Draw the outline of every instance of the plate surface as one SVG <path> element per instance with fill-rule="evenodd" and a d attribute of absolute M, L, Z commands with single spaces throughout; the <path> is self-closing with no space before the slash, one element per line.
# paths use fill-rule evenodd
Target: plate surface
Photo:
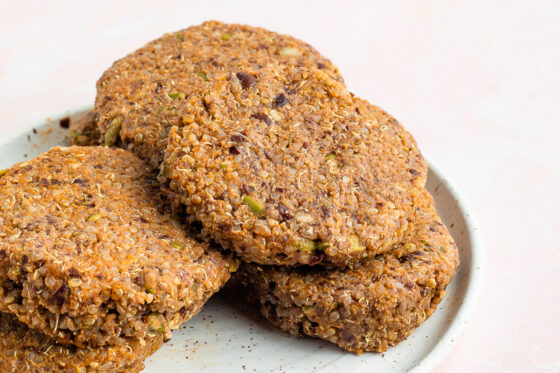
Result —
<path fill-rule="evenodd" d="M 461 335 L 468 322 L 470 312 L 476 299 L 481 270 L 481 249 L 477 237 L 477 227 L 458 194 L 431 164 L 426 188 L 434 195 L 440 216 L 458 244 L 461 262 L 457 275 L 447 289 L 447 294 L 435 313 L 406 340 L 383 354 L 367 353 L 360 355 L 345 352 L 326 342 L 317 339 L 292 337 L 281 332 L 259 317 L 256 311 L 246 306 L 242 300 L 229 298 L 224 293 L 213 297 L 200 313 L 173 334 L 173 339 L 146 361 L 146 372 L 308 372 L 320 371 L 337 372 L 401 372 L 406 371 L 423 372 L 432 370 L 450 350 L 453 344 Z M 32 158 L 56 145 L 69 145 L 68 130 L 60 127 L 58 119 L 68 115 L 76 119 L 85 109 L 76 110 L 24 129 L 21 133 L 0 140 L 0 169 L 7 168 L 17 162 Z"/>

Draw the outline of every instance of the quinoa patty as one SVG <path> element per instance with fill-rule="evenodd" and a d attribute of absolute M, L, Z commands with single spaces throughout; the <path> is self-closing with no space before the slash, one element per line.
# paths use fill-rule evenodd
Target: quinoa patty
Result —
<path fill-rule="evenodd" d="M 245 286 L 251 300 L 259 305 L 262 315 L 273 324 L 287 332 L 321 338 L 336 344 L 349 351 L 383 351 L 403 340 L 431 315 L 445 295 L 445 288 L 451 281 L 459 263 L 459 256 L 455 243 L 436 213 L 432 198 L 427 194 L 417 207 L 404 241 L 388 253 L 378 256 L 350 269 L 332 271 L 315 267 L 292 268 L 243 264 L 236 276 L 236 280 Z"/>
<path fill-rule="evenodd" d="M 142 343 L 136 339 L 127 339 L 122 345 L 91 348 L 80 348 L 58 344 L 55 340 L 35 330 L 29 328 L 24 324 L 18 321 L 14 316 L 4 313 L 0 313 L 0 371 L 7 373 L 27 372 L 31 373 L 54 372 L 66 373 L 105 372 L 131 373 L 141 371 L 144 366 L 143 361 L 162 345 L 163 335 L 153 339 L 148 343 Z"/>
<path fill-rule="evenodd" d="M 172 330 L 196 314 L 211 295 L 222 287 L 238 263 L 208 246 L 189 237 L 180 223 L 165 212 L 156 179 L 144 162 L 128 151 L 101 147 L 56 147 L 36 158 L 16 165 L 0 178 L 0 310 L 16 315 L 20 321 L 63 343 L 97 346 L 121 344 L 124 337 L 151 338 L 163 333 L 167 338 Z"/>
<path fill-rule="evenodd" d="M 154 166 L 159 166 L 166 145 L 168 131 L 172 125 L 181 125 L 188 117 L 184 108 L 195 102 L 200 102 L 200 93 L 209 86 L 220 72 L 237 72 L 269 66 L 287 65 L 322 68 L 334 78 L 342 81 L 337 69 L 329 60 L 323 57 L 311 46 L 290 36 L 282 35 L 261 28 L 210 21 L 173 33 L 166 34 L 114 63 L 97 82 L 97 95 L 94 109 L 99 115 L 100 141 L 108 145 L 117 141 L 120 134 L 120 145 L 131 150 Z"/>
<path fill-rule="evenodd" d="M 332 264 L 341 266 L 384 252 L 401 240 L 411 213 L 414 196 L 423 190 L 427 173 L 427 166 L 412 136 L 392 117 L 384 111 L 354 96 L 340 83 L 333 80 L 321 70 L 286 66 L 243 71 L 243 76 L 232 72 L 216 78 L 203 96 L 201 107 L 193 105 L 186 109 L 193 113 L 185 126 L 171 128 L 164 162 L 161 167 L 160 180 L 176 205 L 180 202 L 185 205 L 187 214 L 201 223 L 206 232 L 224 247 L 233 249 L 246 261 L 264 264 Z"/>

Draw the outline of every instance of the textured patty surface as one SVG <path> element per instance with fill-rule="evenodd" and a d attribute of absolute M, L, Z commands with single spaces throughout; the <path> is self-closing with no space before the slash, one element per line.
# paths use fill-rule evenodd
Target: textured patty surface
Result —
<path fill-rule="evenodd" d="M 194 104 L 188 108 L 192 114 L 183 126 L 171 128 L 165 159 L 161 168 L 160 181 L 186 208 L 187 215 L 200 222 L 207 233 L 223 246 L 234 250 L 247 261 L 265 264 L 308 264 L 327 263 L 340 266 L 384 252 L 402 239 L 412 208 L 412 198 L 423 190 L 427 173 L 427 167 L 414 139 L 395 119 L 382 110 L 354 96 L 340 83 L 332 79 L 323 70 L 285 66 L 244 71 L 246 79 L 236 73 L 225 74 L 216 78 L 205 92 L 200 105 Z"/>
<path fill-rule="evenodd" d="M 236 276 L 236 280 L 246 288 L 250 299 L 260 305 L 261 314 L 272 323 L 287 332 L 321 338 L 336 344 L 349 351 L 383 351 L 401 341 L 432 314 L 444 296 L 446 286 L 451 282 L 459 262 L 459 256 L 455 243 L 436 213 L 431 196 L 427 195 L 416 207 L 404 241 L 388 253 L 378 256 L 350 269 L 331 271 L 314 267 L 292 268 L 243 264 Z"/>
<path fill-rule="evenodd" d="M 28 372 L 32 373 L 53 372 L 67 373 L 96 372 L 109 372 L 128 373 L 139 372 L 144 367 L 143 362 L 148 356 L 161 346 L 163 339 L 163 335 L 153 339 L 148 343 L 141 343 L 136 339 L 128 339 L 118 346 L 112 346 L 89 348 L 80 348 L 58 344 L 55 340 L 35 330 L 30 329 L 24 324 L 20 322 L 12 315 L 0 313 L 0 371 L 6 373 L 12 373 Z"/>
<path fill-rule="evenodd" d="M 175 328 L 198 312 L 207 299 L 228 280 L 236 262 L 204 244 L 196 241 L 186 234 L 183 226 L 164 210 L 157 182 L 145 163 L 129 151 L 100 147 L 57 147 L 32 160 L 15 165 L 0 178 L 0 310 L 13 314 L 30 327 L 51 336 L 59 342 L 98 346 L 123 343 L 122 338 L 129 337 L 150 339 L 162 334 L 169 336 L 169 330 Z"/>
<path fill-rule="evenodd" d="M 184 109 L 193 103 L 200 103 L 200 92 L 207 88 L 221 72 L 242 72 L 248 69 L 258 69 L 265 66 L 289 65 L 321 68 L 334 78 L 342 80 L 336 67 L 309 45 L 290 36 L 282 35 L 259 28 L 211 21 L 173 33 L 164 35 L 118 61 L 104 73 L 97 83 L 97 95 L 94 109 L 99 116 L 100 142 L 110 145 L 114 143 L 129 149 L 156 167 L 161 162 L 171 125 L 181 125 L 190 118 Z"/>

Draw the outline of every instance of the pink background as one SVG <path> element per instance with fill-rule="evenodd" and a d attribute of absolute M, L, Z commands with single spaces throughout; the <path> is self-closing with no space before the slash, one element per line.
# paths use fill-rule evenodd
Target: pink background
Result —
<path fill-rule="evenodd" d="M 113 61 L 163 33 L 212 19 L 262 26 L 306 40 L 339 66 L 351 90 L 392 113 L 414 134 L 424 152 L 465 195 L 480 224 L 486 259 L 485 279 L 478 305 L 464 336 L 436 371 L 441 372 L 560 372 L 560 245 L 558 240 L 560 199 L 560 27 L 558 2 L 484 1 L 403 1 L 395 2 L 361 1 L 204 1 L 195 2 L 137 1 L 55 2 L 3 2 L 0 20 L 0 137 L 59 113 L 94 102 L 96 80 Z"/>

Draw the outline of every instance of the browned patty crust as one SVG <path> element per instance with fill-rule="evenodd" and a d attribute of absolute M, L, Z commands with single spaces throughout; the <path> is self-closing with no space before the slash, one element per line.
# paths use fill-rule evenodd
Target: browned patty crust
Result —
<path fill-rule="evenodd" d="M 289 65 L 321 68 L 334 78 L 342 81 L 337 69 L 329 60 L 323 57 L 311 46 L 290 36 L 282 35 L 261 28 L 211 21 L 173 33 L 166 34 L 114 63 L 97 82 L 97 95 L 94 109 L 99 115 L 100 141 L 108 144 L 119 141 L 115 136 L 120 134 L 120 145 L 129 149 L 156 167 L 161 162 L 171 125 L 180 125 L 190 117 L 184 109 L 194 102 L 200 103 L 200 93 L 212 83 L 216 76 L 223 72 L 242 72 L 248 69 L 258 69 L 265 66 Z"/>
<path fill-rule="evenodd" d="M 328 263 L 340 266 L 384 252 L 401 240 L 411 213 L 414 196 L 422 191 L 426 179 L 427 167 L 414 139 L 396 120 L 384 111 L 354 96 L 340 83 L 331 79 L 321 70 L 286 66 L 245 71 L 249 85 L 234 72 L 216 78 L 204 93 L 201 108 L 193 104 L 188 108 L 193 114 L 182 128 L 173 127 L 170 133 L 165 160 L 161 168 L 160 181 L 173 195 L 172 199 L 186 205 L 186 213 L 201 223 L 206 232 L 224 247 L 233 249 L 246 261 L 264 264 L 307 264 Z"/>
<path fill-rule="evenodd" d="M 286 332 L 322 338 L 350 351 L 383 351 L 403 340 L 431 315 L 445 295 L 445 288 L 451 281 L 459 263 L 459 256 L 455 243 L 436 213 L 432 197 L 428 195 L 417 207 L 404 241 L 388 253 L 380 255 L 350 269 L 332 271 L 315 267 L 292 268 L 243 264 L 236 276 L 237 281 L 247 288 L 250 299 L 260 305 L 262 315 L 273 324 Z"/>
<path fill-rule="evenodd" d="M 54 372 L 66 373 L 105 372 L 132 373 L 141 371 L 144 366 L 143 361 L 162 345 L 163 335 L 153 339 L 148 343 L 142 343 L 136 339 L 126 339 L 123 344 L 116 346 L 110 346 L 91 348 L 80 348 L 59 344 L 54 340 L 18 321 L 15 316 L 0 312 L 0 371 L 4 373 L 14 373 L 27 372 L 31 373 Z"/>
<path fill-rule="evenodd" d="M 130 337 L 150 339 L 161 334 L 169 336 L 171 330 L 197 313 L 210 296 L 222 287 L 238 263 L 208 246 L 189 237 L 181 224 L 164 210 L 157 181 L 145 163 L 129 151 L 99 147 L 56 147 L 36 158 L 16 165 L 0 178 L 0 310 L 16 315 L 20 321 L 63 343 L 98 346 L 123 343 L 123 338 Z"/>

